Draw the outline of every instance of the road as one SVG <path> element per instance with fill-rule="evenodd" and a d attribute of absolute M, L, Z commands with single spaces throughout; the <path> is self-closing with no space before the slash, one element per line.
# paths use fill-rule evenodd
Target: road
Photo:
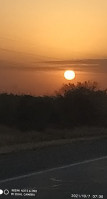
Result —
<path fill-rule="evenodd" d="M 75 198 L 72 194 L 77 194 L 76 198 L 93 198 L 93 197 L 97 198 L 102 197 L 106 199 L 107 197 L 107 139 L 100 139 L 98 140 L 80 141 L 74 142 L 71 144 L 67 144 L 58 146 L 46 147 L 33 151 L 24 151 L 20 153 L 11 154 L 6 155 L 2 155 L 0 159 L 0 189 L 2 190 L 9 189 L 9 195 L 3 195 L 5 194 L 0 195 L 1 198 L 21 198 L 56 199 L 66 199 Z M 13 196 L 10 197 L 11 189 L 33 189 L 38 191 L 36 197 Z"/>

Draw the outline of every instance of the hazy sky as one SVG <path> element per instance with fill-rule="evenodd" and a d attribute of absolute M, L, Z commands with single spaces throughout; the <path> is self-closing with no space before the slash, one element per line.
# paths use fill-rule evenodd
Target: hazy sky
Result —
<path fill-rule="evenodd" d="M 56 77 L 58 73 L 60 77 L 63 77 L 59 73 L 59 69 L 64 70 L 70 68 L 70 64 L 72 69 L 79 71 L 87 72 L 87 68 L 90 73 L 95 73 L 95 67 L 91 64 L 90 68 L 90 62 L 84 67 L 79 62 L 77 67 L 75 64 L 69 63 L 69 67 L 66 62 L 62 63 L 47 64 L 47 63 L 44 64 L 36 63 L 41 61 L 56 60 L 88 59 L 102 59 L 107 58 L 107 0 L 0 0 L 0 82 L 2 86 L 1 89 L 8 89 L 12 88 L 17 89 L 18 87 L 18 83 L 15 83 L 16 79 L 16 76 L 20 76 L 17 81 L 19 81 L 21 77 L 21 73 L 12 71 L 14 69 L 23 70 L 22 80 L 27 84 L 31 84 L 31 88 L 29 90 L 34 87 L 35 84 L 32 79 L 37 74 L 37 70 L 42 71 L 41 76 L 47 79 L 46 72 L 44 75 L 43 71 L 56 70 Z M 102 73 L 106 72 L 107 62 L 102 64 L 96 62 L 96 69 Z M 59 85 L 64 81 L 53 80 L 55 84 L 54 87 L 57 87 L 58 83 Z M 9 88 L 6 87 L 3 80 L 5 78 L 10 86 Z M 42 85 L 41 84 L 40 77 L 36 77 L 36 83 L 39 81 L 38 85 Z M 25 69 L 29 73 L 27 81 L 26 78 Z M 25 84 L 22 84 L 23 90 L 25 92 Z M 38 86 L 38 90 L 40 89 L 43 91 L 44 88 L 40 88 L 40 86 Z M 29 69 L 33 74 L 32 76 L 29 71 Z M 12 84 L 8 82 L 14 81 Z M 6 71 L 8 67 L 9 71 Z M 14 72 L 14 75 L 10 74 Z M 11 81 L 11 77 L 13 78 Z"/>
<path fill-rule="evenodd" d="M 107 0 L 0 0 L 0 47 L 15 51 L 33 53 L 36 55 L 44 56 L 48 57 L 49 56 L 57 58 L 74 58 L 99 57 L 103 57 L 107 56 Z"/>

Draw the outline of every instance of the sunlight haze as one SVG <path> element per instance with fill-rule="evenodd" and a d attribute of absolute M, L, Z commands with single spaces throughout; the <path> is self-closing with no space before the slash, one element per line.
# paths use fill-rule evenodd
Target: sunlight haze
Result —
<path fill-rule="evenodd" d="M 0 89 L 6 91 L 11 91 L 15 90 L 19 92 L 31 92 L 35 93 L 34 88 L 40 92 L 38 93 L 43 93 L 44 90 L 51 91 L 56 89 L 65 82 L 63 75 L 65 70 L 73 70 L 78 74 L 74 81 L 82 81 L 86 76 L 81 76 L 81 72 L 86 73 L 88 70 L 88 74 L 89 79 L 97 79 L 104 88 L 107 84 L 107 80 L 102 83 L 106 71 L 107 61 L 107 21 L 107 0 L 92 0 L 88 1 L 84 0 L 23 0 L 0 0 L 0 74 L 1 78 L 0 82 L 1 86 Z M 41 86 L 43 82 L 42 79 L 46 79 L 47 89 Z M 51 78 L 46 74 L 53 70 L 53 77 Z M 101 82 L 99 79 L 98 71 L 101 71 Z M 37 71 L 42 71 L 40 77 L 38 77 Z M 5 78 L 7 81 L 7 87 L 4 81 Z M 48 79 L 54 79 L 53 82 Z M 52 85 L 47 83 L 51 81 Z M 19 80 L 22 78 L 23 83 Z M 95 58 L 95 62 L 91 60 Z M 60 77 L 56 77 L 58 73 Z M 41 81 L 37 79 L 41 77 Z M 62 61 L 56 63 L 55 61 Z M 76 60 L 79 60 L 77 64 Z"/>
<path fill-rule="evenodd" d="M 5 48 L 9 50 L 31 53 L 38 55 L 49 57 L 50 56 L 54 58 L 62 58 L 66 59 L 70 58 L 105 57 L 107 54 L 107 46 L 105 46 L 105 41 L 107 41 L 107 1 L 103 0 L 92 0 L 88 1 L 82 0 L 56 0 L 52 1 L 46 0 L 23 0 L 19 1 L 9 0 L 0 0 L 0 38 L 1 48 Z"/>

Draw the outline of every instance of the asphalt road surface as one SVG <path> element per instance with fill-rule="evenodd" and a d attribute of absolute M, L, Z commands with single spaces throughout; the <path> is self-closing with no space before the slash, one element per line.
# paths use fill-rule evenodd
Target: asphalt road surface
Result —
<path fill-rule="evenodd" d="M 7 155 L 2 155 L 0 158 L 0 198 L 12 198 L 10 199 L 18 198 L 22 198 L 53 199 L 90 198 L 102 198 L 107 199 L 107 139 L 98 139 L 100 140 L 79 141 L 68 144 L 58 146 L 46 147 L 33 151 L 29 151 L 23 152 Z"/>

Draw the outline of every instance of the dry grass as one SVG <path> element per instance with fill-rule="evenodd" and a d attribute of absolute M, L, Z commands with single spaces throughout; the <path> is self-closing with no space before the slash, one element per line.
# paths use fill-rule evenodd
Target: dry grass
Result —
<path fill-rule="evenodd" d="M 69 142 L 70 140 L 85 139 L 95 137 L 107 136 L 107 130 L 106 128 L 88 127 L 75 128 L 71 130 L 69 129 L 60 130 L 58 129 L 47 129 L 46 131 L 42 132 L 33 131 L 27 132 L 22 132 L 18 130 L 10 128 L 4 126 L 0 126 L 0 153 L 2 153 L 26 149 L 29 149 L 34 148 L 40 146 L 56 144 Z"/>

